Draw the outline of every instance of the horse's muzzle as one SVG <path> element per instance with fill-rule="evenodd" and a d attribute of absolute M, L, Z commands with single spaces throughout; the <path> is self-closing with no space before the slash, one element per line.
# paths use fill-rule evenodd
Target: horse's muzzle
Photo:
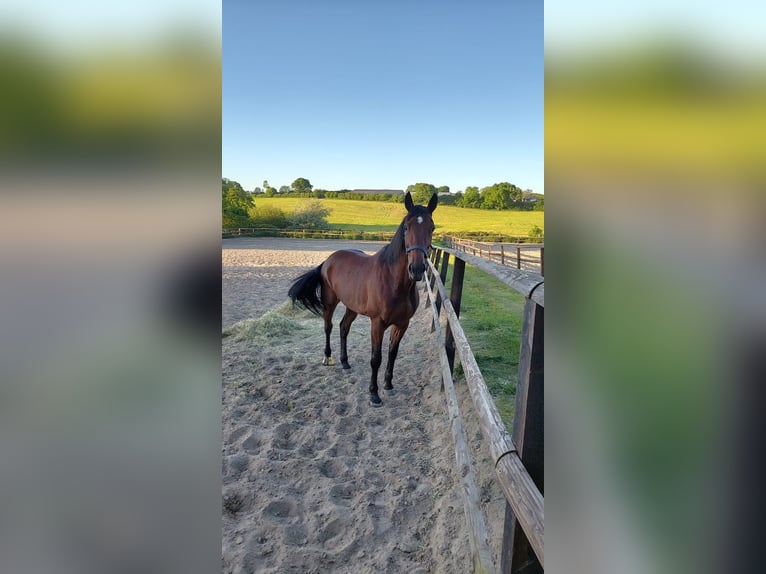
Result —
<path fill-rule="evenodd" d="M 414 264 L 410 263 L 408 267 L 408 273 L 411 280 L 418 282 L 422 280 L 425 272 L 425 265 L 421 263 Z"/>
<path fill-rule="evenodd" d="M 410 261 L 408 267 L 408 271 L 410 279 L 417 282 L 423 279 L 423 276 L 426 270 L 426 266 L 425 259 L 427 259 L 429 255 L 428 250 L 424 247 L 420 245 L 416 245 L 405 248 L 408 256 L 413 251 L 423 253 L 423 258 L 419 261 L 414 262 Z"/>

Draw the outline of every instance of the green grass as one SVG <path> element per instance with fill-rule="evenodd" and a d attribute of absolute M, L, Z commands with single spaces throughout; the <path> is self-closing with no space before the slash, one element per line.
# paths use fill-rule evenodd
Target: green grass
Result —
<path fill-rule="evenodd" d="M 511 431 L 514 411 L 521 330 L 525 298 L 503 283 L 473 267 L 466 265 L 461 306 L 460 321 L 483 376 L 507 429 Z M 452 269 L 449 270 L 447 284 L 448 293 L 451 286 Z M 458 365 L 455 373 L 456 377 L 462 377 L 462 370 Z"/>
<path fill-rule="evenodd" d="M 434 214 L 434 219 L 436 226 L 435 236 L 471 232 L 483 232 L 514 236 L 527 236 L 535 225 L 544 230 L 544 212 L 536 211 L 497 211 L 461 208 L 443 205 L 438 207 Z M 332 228 L 349 230 L 370 231 L 395 231 L 406 212 L 403 204 L 399 203 L 333 199 L 322 199 L 322 204 L 331 210 L 328 220 Z M 302 203 L 311 200 L 300 198 L 264 198 L 256 198 L 256 205 L 260 207 L 273 206 L 289 213 Z"/>

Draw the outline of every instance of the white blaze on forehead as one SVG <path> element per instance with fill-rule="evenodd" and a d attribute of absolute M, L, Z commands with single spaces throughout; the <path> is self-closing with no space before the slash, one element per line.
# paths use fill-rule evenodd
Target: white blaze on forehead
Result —
<path fill-rule="evenodd" d="M 417 222 L 418 224 L 422 224 L 423 222 L 423 218 L 422 216 L 418 216 L 417 218 Z"/>

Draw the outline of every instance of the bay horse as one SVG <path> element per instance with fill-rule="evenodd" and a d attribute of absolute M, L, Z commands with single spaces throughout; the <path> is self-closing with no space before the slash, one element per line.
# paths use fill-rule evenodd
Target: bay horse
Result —
<path fill-rule="evenodd" d="M 347 351 L 347 338 L 352 323 L 360 313 L 371 319 L 371 376 L 369 389 L 371 406 L 377 407 L 383 405 L 378 392 L 378 371 L 382 361 L 382 342 L 385 331 L 390 327 L 388 360 L 384 377 L 384 388 L 390 396 L 395 394 L 392 383 L 394 365 L 400 342 L 419 303 L 417 282 L 423 279 L 435 226 L 432 217 L 438 202 L 438 194 L 433 194 L 427 206 L 415 205 L 408 191 L 404 202 L 407 212 L 390 243 L 371 256 L 356 250 L 340 250 L 333 253 L 320 265 L 297 278 L 287 293 L 293 302 L 324 318 L 326 340 L 323 365 L 333 365 L 330 341 L 333 314 L 339 301 L 345 305 L 346 311 L 340 323 L 341 362 L 344 369 L 350 369 Z"/>

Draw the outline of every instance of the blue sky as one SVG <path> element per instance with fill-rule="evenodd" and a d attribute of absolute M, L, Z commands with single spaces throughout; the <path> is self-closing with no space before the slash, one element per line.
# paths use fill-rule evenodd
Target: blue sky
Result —
<path fill-rule="evenodd" d="M 0 27 L 24 32 L 41 45 L 51 47 L 57 52 L 69 53 L 90 52 L 118 46 L 134 51 L 146 48 L 146 44 L 158 40 L 179 29 L 191 31 L 197 36 L 217 41 L 221 27 L 221 4 L 219 0 L 134 0 L 119 2 L 105 2 L 101 0 L 30 0 L 0 3 Z"/>
<path fill-rule="evenodd" d="M 766 52 L 766 34 L 763 29 L 766 18 L 766 4 L 761 0 L 743 0 L 733 3 L 693 0 L 656 0 L 601 2 L 590 0 L 575 2 L 568 0 L 545 0 L 545 45 L 558 53 L 569 53 L 596 48 L 608 49 L 629 42 L 649 41 L 657 37 L 678 37 L 709 48 L 715 53 L 747 63 L 752 61 L 762 65 Z"/>
<path fill-rule="evenodd" d="M 322 2 L 262 0 L 258 2 L 223 0 L 223 174 L 250 190 L 268 180 L 271 186 L 288 185 L 298 177 L 308 178 L 315 187 L 327 189 L 380 188 L 402 189 L 421 180 L 458 191 L 469 185 L 484 186 L 506 180 L 523 188 L 543 193 L 543 9 L 540 0 L 466 2 L 455 0 L 369 2 L 332 0 Z"/>

